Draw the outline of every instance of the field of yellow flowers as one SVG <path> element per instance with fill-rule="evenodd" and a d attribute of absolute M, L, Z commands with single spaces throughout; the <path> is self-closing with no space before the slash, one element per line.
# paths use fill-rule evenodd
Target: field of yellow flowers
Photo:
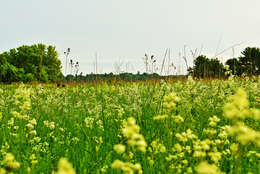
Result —
<path fill-rule="evenodd" d="M 145 174 L 158 173 L 189 174 L 193 173 L 206 174 L 237 174 L 241 173 L 250 174 L 260 174 L 260 77 L 245 78 L 241 79 L 232 76 L 227 80 L 196 81 L 189 77 L 187 81 L 165 82 L 140 82 L 130 83 L 126 82 L 94 84 L 80 84 L 72 86 L 60 87 L 44 84 L 32 85 L 26 84 L 0 85 L 0 174 L 16 173 L 23 174 L 29 173 L 60 174 L 110 173 Z"/>

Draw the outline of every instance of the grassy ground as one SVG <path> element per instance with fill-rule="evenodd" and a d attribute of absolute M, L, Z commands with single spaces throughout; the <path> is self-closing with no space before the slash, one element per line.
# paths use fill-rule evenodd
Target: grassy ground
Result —
<path fill-rule="evenodd" d="M 0 150 L 1 171 L 17 173 L 61 173 L 62 166 L 58 164 L 59 160 L 64 157 L 71 163 L 76 172 L 80 174 L 87 173 L 117 173 L 131 171 L 138 173 L 202 173 L 211 170 L 216 173 L 260 173 L 260 122 L 258 117 L 260 106 L 260 77 L 253 78 L 204 81 L 195 81 L 191 80 L 166 83 L 162 82 L 153 83 L 149 82 L 106 84 L 85 84 L 62 87 L 58 87 L 54 85 L 0 85 Z M 244 89 L 237 92 L 239 88 Z M 245 90 L 247 96 L 243 95 Z"/>

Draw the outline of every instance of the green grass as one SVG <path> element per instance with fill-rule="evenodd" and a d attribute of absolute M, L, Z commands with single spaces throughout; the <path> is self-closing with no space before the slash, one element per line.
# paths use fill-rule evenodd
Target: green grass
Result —
<path fill-rule="evenodd" d="M 195 140 L 190 140 L 186 143 L 182 142 L 174 135 L 185 132 L 189 129 L 202 141 L 208 139 L 213 142 L 218 139 L 224 125 L 230 125 L 231 121 L 223 116 L 223 107 L 229 97 L 239 88 L 243 88 L 247 93 L 251 108 L 260 108 L 260 77 L 255 77 L 251 79 L 245 79 L 202 81 L 181 81 L 166 83 L 138 82 L 134 83 L 100 84 L 84 84 L 58 88 L 54 85 L 0 85 L 0 112 L 2 113 L 0 133 L 0 162 L 6 153 L 12 153 L 21 166 L 17 169 L 10 169 L 15 173 L 27 173 L 29 167 L 32 173 L 50 173 L 57 170 L 57 164 L 60 158 L 66 157 L 73 166 L 77 173 L 121 173 L 110 166 L 117 159 L 135 164 L 140 163 L 142 167 L 143 173 L 187 173 L 190 167 L 194 174 L 196 166 L 202 161 L 213 162 L 209 155 L 214 149 L 221 153 L 221 160 L 214 164 L 226 173 L 235 173 L 239 169 L 239 173 L 260 173 L 260 152 L 259 147 L 253 143 L 247 144 L 240 155 L 239 167 L 234 159 L 239 154 L 229 153 L 231 143 L 237 143 L 235 138 L 229 136 L 225 139 L 221 139 L 221 144 L 211 145 L 209 150 L 205 152 L 207 156 L 197 158 L 193 157 Z M 122 122 L 130 117 L 134 117 L 147 144 L 147 153 L 136 151 L 128 146 L 126 152 L 121 156 L 112 149 L 115 144 L 127 144 L 122 132 Z M 163 98 L 173 92 L 181 99 L 172 113 L 168 113 L 163 104 Z M 162 114 L 179 115 L 185 120 L 181 123 L 177 123 L 170 119 L 155 121 L 154 117 Z M 209 128 L 209 118 L 216 115 L 220 120 L 215 128 L 217 133 L 213 135 L 206 134 L 205 130 Z M 150 144 L 156 140 L 166 148 L 166 152 L 157 152 Z M 255 130 L 260 131 L 260 122 L 248 119 L 245 123 Z M 183 147 L 190 146 L 192 152 L 183 151 L 183 155 L 175 150 L 174 144 L 179 144 Z M 16 111 L 23 116 L 27 115 L 29 119 L 20 119 L 13 116 L 12 111 Z M 54 122 L 56 128 L 52 129 L 44 125 L 44 121 Z M 27 125 L 34 117 L 37 122 L 30 130 Z M 24 100 L 29 100 L 32 105 L 28 108 L 23 108 Z M 33 164 L 30 158 L 33 153 L 36 157 L 37 163 Z M 178 157 L 175 159 L 167 160 L 170 155 Z M 29 90 L 28 95 L 18 91 Z M 188 165 L 182 164 L 183 160 L 188 160 Z M 29 134 L 32 130 L 36 130 L 37 134 Z M 7 168 L 5 164 L 1 163 L 1 168 Z M 13 124 L 10 123 L 11 117 L 15 119 Z M 84 121 L 89 117 L 89 125 Z M 36 141 L 35 137 L 40 137 L 40 142 Z M 256 154 L 248 155 L 251 150 Z M 223 143 L 226 139 L 229 143 Z"/>

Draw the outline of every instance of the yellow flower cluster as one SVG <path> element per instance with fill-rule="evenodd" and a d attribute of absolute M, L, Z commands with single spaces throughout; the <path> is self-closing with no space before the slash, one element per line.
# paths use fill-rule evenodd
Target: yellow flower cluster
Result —
<path fill-rule="evenodd" d="M 200 140 L 195 141 L 193 146 L 194 150 L 193 157 L 205 157 L 206 155 L 206 151 L 209 151 L 210 150 L 210 146 L 211 142 L 209 139 L 207 139 L 202 141 Z"/>
<path fill-rule="evenodd" d="M 90 117 L 86 117 L 88 118 L 84 118 L 86 119 L 84 120 L 87 128 L 88 128 L 92 129 L 94 125 L 94 118 Z"/>
<path fill-rule="evenodd" d="M 213 116 L 209 118 L 209 127 L 203 130 L 204 136 L 207 136 L 206 139 L 200 139 L 190 128 L 185 131 L 180 133 L 176 133 L 175 136 L 180 143 L 176 143 L 172 149 L 173 154 L 169 154 L 165 159 L 170 163 L 170 169 L 175 173 L 195 173 L 190 165 L 195 161 L 207 159 L 214 164 L 210 165 L 213 168 L 215 173 L 220 172 L 220 171 L 214 167 L 218 166 L 220 161 L 223 157 L 223 155 L 231 155 L 230 149 L 228 149 L 228 146 L 223 146 L 230 143 L 228 139 L 228 132 L 229 126 L 225 126 L 221 127 L 217 124 L 221 121 L 217 116 Z M 211 171 L 206 170 L 205 174 L 206 173 Z"/>
<path fill-rule="evenodd" d="M 214 163 L 218 163 L 219 161 L 220 159 L 221 161 L 222 155 L 220 152 L 216 151 L 214 152 L 209 152 L 208 154 L 211 159 Z"/>
<path fill-rule="evenodd" d="M 126 147 L 125 146 L 121 144 L 116 144 L 118 145 L 114 145 L 114 147 L 113 147 L 115 151 L 119 154 L 121 154 L 125 152 Z"/>
<path fill-rule="evenodd" d="M 169 94 L 164 97 L 164 101 L 163 104 L 166 109 L 167 109 L 168 113 L 170 113 L 174 110 L 176 109 L 176 102 L 177 104 L 180 100 L 180 98 L 175 94 L 177 93 L 171 93 Z"/>
<path fill-rule="evenodd" d="M 170 94 L 164 97 L 164 100 L 163 105 L 165 109 L 166 107 L 167 113 L 162 115 L 158 115 L 153 118 L 155 120 L 164 120 L 168 119 L 168 118 L 172 120 L 176 123 L 183 123 L 184 121 L 183 117 L 182 117 L 179 115 L 172 115 L 170 114 L 174 111 L 176 111 L 176 105 L 180 100 L 180 98 L 175 94 L 177 93 L 170 93 Z M 176 114 L 175 112 L 174 114 Z"/>
<path fill-rule="evenodd" d="M 14 156 L 10 153 L 6 153 L 8 154 L 5 154 L 4 158 L 1 162 L 1 165 L 5 167 L 7 167 L 11 169 L 16 169 L 20 168 L 20 163 L 16 161 Z M 3 172 L 6 170 L 2 169 L 1 168 L 1 172 Z"/>
<path fill-rule="evenodd" d="M 183 123 L 184 121 L 183 117 L 179 116 L 181 115 L 177 115 L 175 116 L 171 116 L 171 117 L 174 121 L 176 123 Z"/>
<path fill-rule="evenodd" d="M 214 116 L 209 118 L 209 122 L 210 120 L 209 125 L 212 127 L 216 127 L 217 123 L 221 120 L 216 116 L 214 114 Z"/>
<path fill-rule="evenodd" d="M 139 150 L 143 152 L 146 152 L 146 147 L 147 145 L 143 136 L 139 133 L 140 129 L 138 125 L 136 125 L 136 120 L 133 118 L 131 117 L 127 119 L 127 121 L 124 120 L 123 123 L 122 133 L 128 140 L 127 139 L 127 144 L 135 149 Z M 135 164 L 133 164 L 129 162 L 124 162 L 119 160 L 115 160 L 112 164 L 112 168 L 114 168 L 122 171 L 127 174 L 133 174 L 137 172 L 140 174 L 142 174 L 143 173 L 141 165 L 139 163 Z M 121 144 L 116 144 L 118 145 L 114 145 L 114 149 L 118 154 L 122 154 L 125 152 L 126 148 L 126 146 Z M 130 151 L 128 156 L 130 160 L 131 159 L 132 159 L 134 154 L 131 152 Z"/>
<path fill-rule="evenodd" d="M 236 137 L 237 141 L 241 143 L 243 145 L 245 145 L 251 142 L 254 143 L 260 147 L 260 132 L 254 130 L 246 125 L 245 126 L 244 120 L 247 118 L 251 118 L 256 120 L 259 119 L 259 110 L 255 109 L 250 109 L 249 107 L 249 103 L 246 92 L 242 89 L 240 87 L 234 95 L 229 97 L 230 102 L 225 105 L 223 111 L 225 116 L 233 121 L 233 124 L 228 130 L 229 135 Z"/>
<path fill-rule="evenodd" d="M 7 154 L 7 152 L 10 147 L 10 146 L 6 141 L 3 145 L 2 143 L 1 150 L 0 151 L 3 156 Z"/>
<path fill-rule="evenodd" d="M 189 140 L 197 139 L 197 136 L 193 134 L 192 130 L 188 129 L 187 131 L 180 134 L 181 133 L 176 133 L 176 135 L 175 135 L 178 140 L 184 143 L 185 143 Z"/>
<path fill-rule="evenodd" d="M 158 139 L 154 141 L 152 141 L 151 146 L 150 148 L 149 146 L 149 151 L 155 154 L 162 153 L 166 152 L 166 148 L 162 143 L 161 144 L 159 139 Z"/>
<path fill-rule="evenodd" d="M 209 128 L 203 130 L 203 133 L 207 134 L 208 136 L 213 138 L 214 137 L 217 135 L 217 129 L 218 131 L 217 127 L 218 129 L 217 125 L 220 121 L 220 120 L 217 116 L 213 115 L 215 116 L 209 118 Z"/>
<path fill-rule="evenodd" d="M 248 101 L 246 92 L 243 89 L 239 88 L 236 93 L 232 96 L 229 97 L 229 103 L 225 104 L 223 111 L 225 116 L 230 119 L 238 120 L 239 119 L 245 119 L 249 114 L 249 101 Z"/>
<path fill-rule="evenodd" d="M 19 110 L 19 112 L 15 111 L 10 112 L 14 115 L 15 119 L 16 118 L 27 120 L 29 119 L 29 115 L 28 117 L 27 113 L 31 108 L 31 100 L 30 96 L 31 94 L 31 90 L 30 88 L 26 89 L 22 84 L 20 87 L 16 89 L 15 93 L 13 99 L 14 97 L 14 104 L 18 106 Z"/>
<path fill-rule="evenodd" d="M 166 114 L 162 115 L 158 115 L 153 118 L 155 120 L 164 120 L 168 118 L 168 115 Z"/>
<path fill-rule="evenodd" d="M 177 143 L 177 145 L 176 143 L 172 149 L 174 153 L 175 154 L 170 154 L 165 158 L 166 160 L 167 161 L 171 163 L 170 165 L 171 173 L 184 173 L 188 174 L 193 173 L 192 168 L 189 166 L 190 162 L 185 156 L 191 156 L 192 150 L 190 146 L 189 145 L 185 146 L 181 146 L 181 145 Z"/>
<path fill-rule="evenodd" d="M 72 164 L 70 164 L 66 158 L 61 158 L 58 163 L 58 171 L 53 173 L 56 174 L 76 174 L 75 170 L 73 169 Z"/>
<path fill-rule="evenodd" d="M 135 164 L 134 164 L 127 162 L 123 162 L 119 160 L 115 160 L 112 164 L 112 168 L 118 169 L 123 171 L 126 174 L 135 174 L 136 171 L 138 174 L 142 174 L 143 172 L 140 164 L 139 163 Z"/>
<path fill-rule="evenodd" d="M 51 129 L 52 130 L 56 129 L 55 128 L 55 123 L 54 122 L 50 122 L 47 120 L 43 121 L 43 122 L 46 127 Z"/>
<path fill-rule="evenodd" d="M 224 174 L 224 173 L 220 171 L 220 170 L 216 165 L 212 164 L 208 164 L 208 163 L 204 161 L 205 162 L 201 162 L 196 168 L 196 172 L 197 170 L 198 174 Z"/>
<path fill-rule="evenodd" d="M 27 136 L 31 135 L 32 136 L 36 136 L 37 134 L 36 130 L 35 129 L 35 125 L 36 127 L 37 123 L 36 119 L 32 118 L 34 119 L 28 120 L 28 124 L 26 126 L 28 129 L 29 135 L 25 135 Z"/>
<path fill-rule="evenodd" d="M 231 128 L 230 126 L 229 133 L 231 136 L 235 136 L 238 142 L 239 142 L 243 145 L 245 145 L 251 142 L 254 143 L 260 147 L 260 132 L 256 131 L 253 129 L 247 126 L 242 122 L 236 122 Z"/>
<path fill-rule="evenodd" d="M 136 120 L 133 118 L 131 117 L 127 119 L 129 120 L 123 122 L 123 128 L 122 130 L 123 134 L 128 140 L 127 142 L 129 146 L 136 148 L 138 150 L 143 151 L 141 152 L 146 152 L 146 147 L 147 145 L 144 138 L 142 134 L 139 134 L 140 129 L 138 125 L 136 125 Z"/>

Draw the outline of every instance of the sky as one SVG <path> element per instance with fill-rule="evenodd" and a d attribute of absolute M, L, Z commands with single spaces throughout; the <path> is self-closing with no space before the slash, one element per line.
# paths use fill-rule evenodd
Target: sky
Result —
<path fill-rule="evenodd" d="M 235 56 L 239 56 L 241 51 L 248 46 L 260 47 L 260 17 L 259 12 L 260 4 L 260 0 L 142 0 L 22 0 L 0 0 L 0 53 L 24 45 L 30 45 L 40 43 L 56 46 L 63 68 L 63 73 L 65 70 L 65 59 L 64 52 L 69 48 L 72 50 L 68 58 L 74 61 L 78 61 L 80 65 L 80 72 L 87 73 L 96 72 L 95 65 L 97 61 L 97 73 L 122 72 L 141 72 L 145 71 L 144 57 L 145 53 L 149 56 L 154 55 L 156 60 L 155 64 L 159 67 L 158 72 L 161 72 L 162 64 L 166 49 L 170 49 L 167 55 L 167 60 L 164 65 L 163 73 L 166 73 L 167 66 L 172 63 L 177 69 L 171 68 L 170 73 L 176 73 L 181 74 L 185 73 L 186 65 L 183 58 L 185 51 L 187 60 L 189 66 L 192 66 L 193 59 L 191 53 L 197 49 L 197 54 L 201 53 L 211 58 L 225 50 L 223 53 L 217 56 L 223 62 L 229 58 Z M 229 49 L 234 45 L 233 49 Z"/>

